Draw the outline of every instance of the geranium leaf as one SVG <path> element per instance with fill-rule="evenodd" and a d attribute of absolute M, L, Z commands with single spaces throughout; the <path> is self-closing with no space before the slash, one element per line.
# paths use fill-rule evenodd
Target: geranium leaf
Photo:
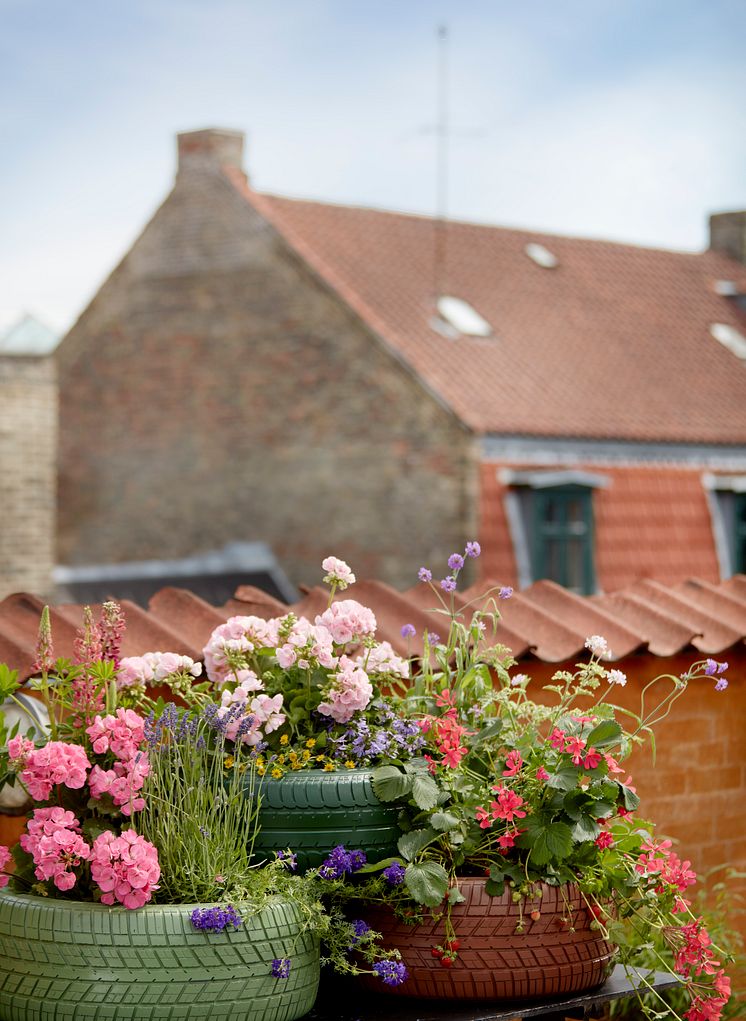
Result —
<path fill-rule="evenodd" d="M 639 806 L 640 798 L 631 788 L 620 783 L 619 785 L 622 790 L 625 808 L 629 810 L 634 810 Z"/>
<path fill-rule="evenodd" d="M 579 769 L 574 766 L 565 766 L 550 775 L 547 785 L 552 788 L 566 791 L 570 790 L 577 785 Z"/>
<path fill-rule="evenodd" d="M 379 800 L 383 802 L 395 801 L 410 793 L 414 779 L 410 774 L 402 773 L 395 765 L 384 765 L 374 770 L 371 780 L 374 793 Z"/>
<path fill-rule="evenodd" d="M 448 887 L 448 874 L 441 864 L 430 861 L 408 864 L 405 875 L 405 884 L 414 900 L 429 907 L 436 907 L 440 905 L 446 895 Z"/>
<path fill-rule="evenodd" d="M 622 729 L 619 723 L 614 720 L 604 720 L 595 727 L 586 738 L 586 744 L 588 748 L 594 747 L 598 749 L 617 744 L 622 734 Z"/>

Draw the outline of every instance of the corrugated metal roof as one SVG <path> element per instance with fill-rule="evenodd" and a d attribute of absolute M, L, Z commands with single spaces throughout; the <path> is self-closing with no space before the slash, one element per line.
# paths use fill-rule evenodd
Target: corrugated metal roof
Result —
<path fill-rule="evenodd" d="M 643 652 L 666 658 L 689 648 L 705 655 L 716 655 L 743 644 L 746 634 L 746 576 L 740 575 L 716 585 L 694 579 L 672 587 L 646 580 L 617 592 L 597 597 L 580 597 L 549 581 L 541 581 L 499 603 L 502 618 L 497 639 L 511 648 L 517 659 L 531 657 L 550 664 L 582 657 L 585 639 L 592 634 L 605 635 L 615 660 Z M 291 611 L 312 619 L 326 607 L 327 593 L 319 587 L 308 590 L 300 601 L 288 606 L 253 586 L 241 586 L 226 604 L 214 607 L 185 589 L 163 588 L 152 597 L 147 610 L 123 600 L 127 622 L 123 654 L 135 655 L 154 650 L 179 652 L 198 659 L 213 629 L 232 615 L 255 615 L 267 618 Z M 421 651 L 420 635 L 426 630 L 443 632 L 443 617 L 430 612 L 439 604 L 428 586 L 422 584 L 402 593 L 379 581 L 362 581 L 346 594 L 372 608 L 378 620 L 378 638 L 388 640 L 400 654 L 407 654 L 408 644 L 400 635 L 403 624 L 414 624 L 418 636 L 408 645 L 412 652 Z M 31 675 L 41 600 L 24 593 L 13 595 L 0 602 L 0 660 L 18 669 L 23 679 Z M 82 605 L 64 604 L 52 608 L 51 615 L 56 655 L 72 656 L 75 630 L 82 622 Z M 490 598 L 491 583 L 483 581 L 456 596 L 457 606 L 484 606 Z"/>

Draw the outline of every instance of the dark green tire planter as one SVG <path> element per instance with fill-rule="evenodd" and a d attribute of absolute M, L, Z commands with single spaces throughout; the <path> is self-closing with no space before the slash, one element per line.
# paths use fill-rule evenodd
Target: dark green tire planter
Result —
<path fill-rule="evenodd" d="M 399 808 L 382 804 L 374 794 L 371 782 L 371 770 L 362 768 L 336 771 L 308 770 L 289 773 L 277 780 L 264 777 L 259 788 L 262 800 L 259 815 L 261 828 L 254 846 L 256 859 L 272 858 L 275 851 L 290 848 L 298 855 L 299 871 L 320 865 L 333 847 L 342 844 L 349 850 L 361 848 L 371 862 L 397 854 L 397 841 L 401 832 L 398 825 Z"/>
<path fill-rule="evenodd" d="M 5 1021 L 137 1021 L 195 1019 L 225 1021 L 293 1021 L 311 1009 L 316 997 L 319 978 L 319 948 L 316 938 L 307 933 L 298 938 L 300 914 L 294 905 L 278 899 L 247 919 L 241 928 L 223 933 L 207 933 L 193 929 L 189 914 L 197 905 L 149 905 L 136 911 L 99 905 L 13 894 L 0 890 L 0 1020 Z M 271 960 L 289 955 L 293 963 L 287 980 L 271 977 Z"/>

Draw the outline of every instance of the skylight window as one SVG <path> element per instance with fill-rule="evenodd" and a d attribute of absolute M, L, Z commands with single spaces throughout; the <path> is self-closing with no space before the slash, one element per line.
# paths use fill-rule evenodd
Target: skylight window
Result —
<path fill-rule="evenodd" d="M 441 296 L 437 302 L 437 311 L 444 321 L 460 335 L 479 337 L 488 337 L 493 333 L 490 325 L 472 306 L 462 299 L 451 296 Z"/>
<path fill-rule="evenodd" d="M 710 332 L 711 336 L 722 344 L 740 359 L 746 360 L 746 338 L 734 327 L 728 324 L 714 323 L 710 327 Z"/>
<path fill-rule="evenodd" d="M 535 243 L 528 243 L 525 247 L 525 254 L 540 267 L 550 269 L 554 268 L 559 264 L 559 260 L 551 251 L 541 244 Z"/>

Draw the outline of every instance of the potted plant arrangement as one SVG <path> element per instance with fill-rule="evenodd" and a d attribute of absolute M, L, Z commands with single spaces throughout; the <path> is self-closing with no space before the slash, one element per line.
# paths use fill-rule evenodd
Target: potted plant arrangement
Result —
<path fill-rule="evenodd" d="M 228 709 L 211 701 L 200 679 L 200 664 L 168 652 L 121 661 L 119 651 L 124 622 L 117 604 L 108 603 L 96 624 L 88 611 L 76 645 L 76 662 L 54 661 L 48 610 L 42 615 L 37 662 L 39 691 L 49 711 L 49 731 L 35 733 L 4 732 L 0 777 L 27 793 L 34 804 L 23 835 L 14 850 L 0 846 L 0 1016 L 22 1019 L 111 1017 L 123 1021 L 161 1017 L 228 1019 L 244 1014 L 258 1021 L 293 1021 L 314 1004 L 319 978 L 321 939 L 328 959 L 344 972 L 358 970 L 346 957 L 352 947 L 387 982 L 399 954 L 377 952 L 376 933 L 322 906 L 318 875 L 297 876 L 291 849 L 282 850 L 259 868 L 252 858 L 258 825 L 257 750 L 239 739 L 254 726 L 243 700 L 233 699 Z M 181 705 L 152 701 L 143 688 L 145 677 L 181 694 Z M 18 686 L 13 670 L 0 666 L 0 699 L 14 701 Z"/>
<path fill-rule="evenodd" d="M 731 994 L 723 966 L 729 957 L 712 944 L 701 917 L 692 912 L 686 895 L 697 876 L 650 824 L 635 815 L 640 800 L 622 762 L 669 712 L 693 678 L 711 679 L 717 692 L 726 689 L 725 665 L 709 659 L 695 664 L 683 677 L 662 676 L 644 687 L 639 715 L 613 704 L 613 692 L 627 683 L 621 670 L 607 669 L 608 647 L 601 635 L 587 638 L 590 661 L 558 673 L 534 701 L 529 676 L 516 672 L 509 650 L 495 643 L 499 598 L 510 598 L 511 590 L 502 588 L 465 619 L 452 597 L 466 556 L 478 556 L 478 544 L 472 543 L 449 559 L 450 573 L 437 586 L 425 567 L 419 577 L 430 585 L 448 625 L 447 640 L 428 647 L 402 705 L 427 739 L 425 774 L 405 762 L 382 764 L 373 773 L 373 787 L 380 800 L 402 809 L 404 834 L 399 838 L 397 855 L 362 867 L 354 878 L 330 876 L 330 891 L 341 901 L 352 901 L 369 924 L 383 933 L 384 946 L 399 948 L 410 979 L 392 990 L 403 995 L 466 999 L 518 999 L 576 992 L 602 983 L 614 962 L 648 964 L 654 935 L 672 949 L 675 973 L 688 993 L 689 1007 L 679 1016 L 659 999 L 648 1015 L 715 1021 Z M 641 990 L 650 991 L 643 966 Z"/>
<path fill-rule="evenodd" d="M 253 723 L 242 731 L 241 742 L 255 749 L 257 771 L 261 778 L 260 830 L 255 847 L 257 857 L 268 856 L 285 847 L 292 846 L 301 869 L 320 866 L 334 846 L 352 841 L 372 860 L 396 853 L 399 807 L 381 803 L 371 785 L 371 768 L 389 759 L 410 762 L 417 759 L 426 741 L 415 721 L 405 718 L 389 693 L 405 689 L 410 663 L 396 655 L 389 642 L 377 642 L 374 612 L 353 599 L 334 599 L 356 581 L 347 563 L 330 556 L 322 564 L 330 591 L 327 608 L 312 621 L 291 614 L 268 620 L 251 616 L 235 616 L 215 629 L 203 652 L 207 677 L 221 692 L 220 714 L 228 713 L 238 700 L 244 703 Z M 233 738 L 243 724 L 236 720 L 227 733 Z"/>

